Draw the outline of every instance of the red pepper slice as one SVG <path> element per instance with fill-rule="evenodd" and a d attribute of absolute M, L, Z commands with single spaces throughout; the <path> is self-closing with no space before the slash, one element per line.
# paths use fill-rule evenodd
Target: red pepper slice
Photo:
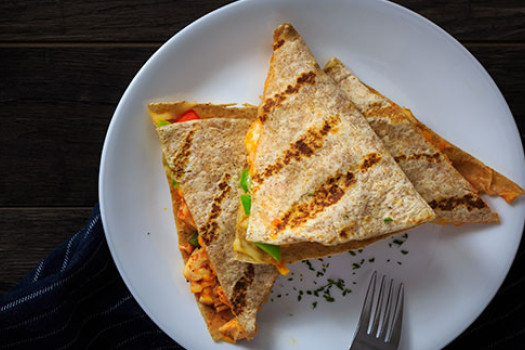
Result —
<path fill-rule="evenodd" d="M 176 117 L 175 122 L 182 122 L 191 120 L 200 119 L 196 112 L 192 110 L 190 110 L 182 114 L 177 118 Z"/>

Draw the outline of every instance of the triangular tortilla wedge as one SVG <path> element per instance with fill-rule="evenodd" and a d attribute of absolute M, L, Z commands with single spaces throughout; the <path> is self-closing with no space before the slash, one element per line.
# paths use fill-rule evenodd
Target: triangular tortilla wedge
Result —
<path fill-rule="evenodd" d="M 229 105 L 217 105 L 180 102 L 148 105 L 150 114 L 155 124 L 167 124 L 189 109 L 196 111 L 201 119 L 174 123 L 156 128 L 161 144 L 173 201 L 173 208 L 177 224 L 181 252 L 186 264 L 184 274 L 191 284 L 192 292 L 196 293 L 197 302 L 213 339 L 233 342 L 244 338 L 251 339 L 256 333 L 256 314 L 269 295 L 278 272 L 272 265 L 254 265 L 234 260 L 232 247 L 235 234 L 235 224 L 240 192 L 238 184 L 240 171 L 247 165 L 243 141 L 249 125 L 256 115 L 256 107 L 233 108 Z M 201 248 L 191 251 L 190 239 L 197 228 Z M 212 295 L 198 290 L 217 281 L 223 291 L 218 293 L 215 285 L 211 286 Z M 216 279 L 200 279 L 204 273 L 203 266 L 216 274 Z M 221 297 L 225 297 L 227 301 L 221 302 Z M 188 208 L 190 213 L 183 214 Z"/>
<path fill-rule="evenodd" d="M 363 83 L 346 67 L 336 58 L 331 58 L 324 69 L 339 85 L 349 98 L 364 115 L 372 128 L 381 138 L 384 144 L 389 150 L 417 190 L 436 212 L 437 216 L 436 222 L 458 224 L 472 222 L 499 222 L 497 214 L 493 213 L 477 193 L 476 189 L 457 171 L 445 155 L 427 139 L 413 121 L 410 113 L 376 91 Z"/>
<path fill-rule="evenodd" d="M 509 204 L 516 198 L 525 194 L 525 191 L 515 183 L 495 170 L 489 167 L 479 160 L 448 141 L 444 139 L 414 117 L 411 111 L 406 109 L 410 119 L 420 130 L 427 140 L 444 153 L 452 163 L 455 168 L 481 193 L 500 196 Z"/>
<path fill-rule="evenodd" d="M 277 28 L 274 35 L 273 54 L 257 121 L 251 124 L 246 140 L 252 185 L 250 190 L 252 205 L 245 237 L 247 241 L 290 246 L 299 243 L 316 243 L 328 246 L 335 246 L 354 241 L 362 241 L 405 230 L 434 219 L 435 214 L 415 189 L 363 117 L 332 80 L 325 74 L 300 36 L 290 24 L 283 24 Z"/>

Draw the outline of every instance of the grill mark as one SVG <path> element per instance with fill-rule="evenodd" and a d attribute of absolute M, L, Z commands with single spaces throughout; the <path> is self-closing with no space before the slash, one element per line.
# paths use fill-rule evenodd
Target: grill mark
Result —
<path fill-rule="evenodd" d="M 213 200 L 210 213 L 207 221 L 200 231 L 199 235 L 208 247 L 213 241 L 217 239 L 219 235 L 217 232 L 219 225 L 217 219 L 220 215 L 222 211 L 221 205 L 224 200 L 228 194 L 231 190 L 231 187 L 228 182 L 232 176 L 226 172 L 218 185 L 220 192 Z"/>
<path fill-rule="evenodd" d="M 486 207 L 486 206 L 482 199 L 478 196 L 471 194 L 467 194 L 462 197 L 453 197 L 445 198 L 438 200 L 432 200 L 429 204 L 432 209 L 439 209 L 445 211 L 450 211 L 462 205 L 466 207 L 468 211 L 472 211 L 474 209 L 482 209 Z"/>
<path fill-rule="evenodd" d="M 379 163 L 382 158 L 381 155 L 378 154 L 374 152 L 370 153 L 365 156 L 363 161 L 360 166 L 360 171 L 364 173 L 365 172 L 369 169 L 371 168 L 378 163 Z"/>
<path fill-rule="evenodd" d="M 307 73 L 303 73 L 300 77 L 297 78 L 297 83 L 298 85 L 307 84 L 312 84 L 312 86 L 315 82 L 315 78 L 316 76 L 315 72 L 311 71 Z"/>
<path fill-rule="evenodd" d="M 252 264 L 247 264 L 247 268 L 243 275 L 235 284 L 233 288 L 231 302 L 233 307 L 233 311 L 236 316 L 240 315 L 243 312 L 246 305 L 247 290 L 252 284 L 254 280 L 254 268 Z"/>
<path fill-rule="evenodd" d="M 191 154 L 191 146 L 193 141 L 193 137 L 197 129 L 192 129 L 194 130 L 189 131 L 185 137 L 182 143 L 183 143 L 181 148 L 179 152 L 172 158 L 177 160 L 174 162 L 172 170 L 178 178 L 179 177 L 183 176 L 186 167 L 189 161 L 189 158 Z"/>
<path fill-rule="evenodd" d="M 281 47 L 284 43 L 285 41 L 281 39 L 282 40 L 278 40 L 278 41 L 273 43 L 273 49 L 274 51 Z"/>
<path fill-rule="evenodd" d="M 350 171 L 343 173 L 339 173 L 327 179 L 325 183 L 320 185 L 316 190 L 312 196 L 308 195 L 306 202 L 296 203 L 278 220 L 274 230 L 271 235 L 272 238 L 276 238 L 277 234 L 282 231 L 287 227 L 294 228 L 300 226 L 310 219 L 314 218 L 328 207 L 337 203 L 343 196 L 346 190 L 352 186 L 356 181 L 355 175 Z"/>
<path fill-rule="evenodd" d="M 423 158 L 430 162 L 438 162 L 440 158 L 440 154 L 438 153 L 431 154 L 423 153 L 420 153 L 411 155 L 408 156 L 403 154 L 395 157 L 394 158 L 396 162 L 403 161 L 415 160 L 419 160 Z"/>
<path fill-rule="evenodd" d="M 336 125 L 341 121 L 338 115 L 333 115 L 326 119 L 320 129 L 316 129 L 313 127 L 307 130 L 305 134 L 289 146 L 291 147 L 285 151 L 282 157 L 278 158 L 275 163 L 268 166 L 262 171 L 256 174 L 252 178 L 253 181 L 261 185 L 267 177 L 277 174 L 286 165 L 290 164 L 294 160 L 299 161 L 303 158 L 310 157 L 314 154 L 315 150 L 320 149 L 322 146 L 325 138 L 328 133 L 337 131 Z"/>
<path fill-rule="evenodd" d="M 297 77 L 295 85 L 288 85 L 284 91 L 277 93 L 273 96 L 264 101 L 262 108 L 262 113 L 258 117 L 259 120 L 264 123 L 267 119 L 269 113 L 273 112 L 276 107 L 280 107 L 287 97 L 298 92 L 302 86 L 307 84 L 314 85 L 316 76 L 315 72 L 311 71 L 310 72 L 304 73 Z"/>

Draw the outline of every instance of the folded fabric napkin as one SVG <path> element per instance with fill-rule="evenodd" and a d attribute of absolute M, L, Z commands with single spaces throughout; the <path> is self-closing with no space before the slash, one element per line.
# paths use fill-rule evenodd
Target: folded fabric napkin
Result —
<path fill-rule="evenodd" d="M 59 246 L 11 290 L 0 297 L 0 349 L 177 349 L 183 349 L 157 327 L 139 306 L 123 282 L 114 264 L 108 249 L 97 204 L 93 209 L 91 217 L 84 228 Z"/>

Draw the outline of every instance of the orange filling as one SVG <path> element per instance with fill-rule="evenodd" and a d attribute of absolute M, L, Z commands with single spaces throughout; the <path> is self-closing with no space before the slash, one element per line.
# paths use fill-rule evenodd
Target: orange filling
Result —
<path fill-rule="evenodd" d="M 220 334 L 222 340 L 234 343 L 238 340 L 246 338 L 244 331 L 232 311 L 232 306 L 227 299 L 222 288 L 218 282 L 217 276 L 210 263 L 208 254 L 203 245 L 201 248 L 194 248 L 185 266 L 183 274 L 190 284 L 190 290 L 196 297 L 199 303 L 213 309 L 216 313 L 213 319 L 209 320 L 209 327 L 215 332 Z"/>

